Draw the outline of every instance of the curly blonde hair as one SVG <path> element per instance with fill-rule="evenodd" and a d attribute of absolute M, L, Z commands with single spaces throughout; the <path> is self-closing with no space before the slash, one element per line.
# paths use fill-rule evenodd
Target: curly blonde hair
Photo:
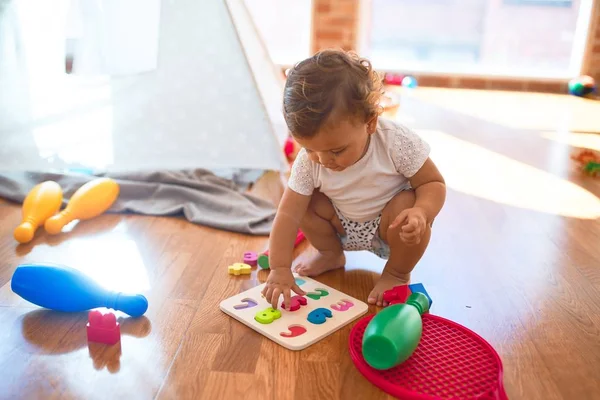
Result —
<path fill-rule="evenodd" d="M 311 57 L 302 61 L 289 70 L 284 90 L 283 103 L 283 114 L 288 127 L 293 135 L 299 137 L 313 137 L 327 121 L 333 112 L 342 117 L 354 117 L 364 122 L 381 113 L 380 99 L 383 93 L 383 87 L 381 79 L 368 60 L 360 57 L 353 53 L 339 50 L 323 50 Z"/>

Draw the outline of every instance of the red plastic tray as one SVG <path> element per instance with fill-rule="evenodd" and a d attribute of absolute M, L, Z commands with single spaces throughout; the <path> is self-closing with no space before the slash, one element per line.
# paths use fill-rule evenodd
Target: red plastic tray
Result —
<path fill-rule="evenodd" d="M 411 357 L 399 366 L 383 371 L 375 370 L 367 364 L 362 355 L 362 341 L 364 332 L 373 315 L 365 317 L 354 326 L 350 334 L 349 343 L 351 357 L 358 370 L 372 383 L 387 393 L 401 399 L 431 400 L 436 399 L 508 400 L 503 385 L 503 372 L 501 359 L 493 348 L 482 338 L 471 330 L 444 318 L 429 314 L 422 314 L 423 332 L 421 342 Z"/>

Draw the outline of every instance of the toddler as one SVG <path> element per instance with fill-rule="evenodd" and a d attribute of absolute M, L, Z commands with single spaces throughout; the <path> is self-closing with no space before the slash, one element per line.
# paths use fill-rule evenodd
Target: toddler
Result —
<path fill-rule="evenodd" d="M 291 269 L 294 242 L 298 228 L 302 229 L 307 239 L 319 251 L 315 257 L 294 267 L 299 275 L 314 276 L 345 265 L 344 251 L 367 250 L 388 261 L 367 300 L 369 304 L 383 305 L 383 292 L 395 286 L 409 282 L 410 274 L 422 256 L 429 242 L 432 223 L 444 204 L 446 192 L 444 179 L 429 157 L 430 147 L 421 138 L 404 126 L 379 117 L 381 110 L 379 102 L 383 92 L 381 80 L 368 61 L 353 54 L 334 50 L 325 50 L 297 64 L 289 72 L 284 92 L 283 107 L 284 117 L 293 137 L 302 147 L 293 165 L 288 183 L 279 206 L 270 237 L 269 261 L 270 273 L 262 293 L 276 310 L 281 294 L 288 307 L 292 291 L 300 295 L 306 294 L 295 282 Z"/>

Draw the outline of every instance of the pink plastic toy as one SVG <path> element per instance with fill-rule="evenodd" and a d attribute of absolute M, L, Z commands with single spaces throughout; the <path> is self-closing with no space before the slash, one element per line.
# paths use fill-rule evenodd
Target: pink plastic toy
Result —
<path fill-rule="evenodd" d="M 253 266 L 255 266 L 257 265 L 258 255 L 256 252 L 245 252 L 243 256 L 243 263 Z"/>
<path fill-rule="evenodd" d="M 103 314 L 99 311 L 92 311 L 88 313 L 87 334 L 88 342 L 96 342 L 111 345 L 115 344 L 120 341 L 120 326 L 116 319 L 115 315 L 112 313 Z"/>

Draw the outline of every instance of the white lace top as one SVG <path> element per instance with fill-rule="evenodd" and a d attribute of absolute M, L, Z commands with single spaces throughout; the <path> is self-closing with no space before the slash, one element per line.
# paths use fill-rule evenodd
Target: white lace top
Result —
<path fill-rule="evenodd" d="M 430 146 L 415 133 L 406 127 L 386 119 L 379 118 L 377 130 L 372 136 L 367 152 L 358 162 L 342 171 L 337 172 L 329 170 L 319 164 L 312 162 L 304 149 L 300 151 L 293 165 L 288 183 L 289 188 L 302 195 L 311 195 L 316 188 L 327 196 L 345 217 L 355 222 L 365 222 L 376 218 L 382 211 L 385 206 L 397 193 L 410 187 L 409 179 L 420 169 L 429 156 Z"/>

